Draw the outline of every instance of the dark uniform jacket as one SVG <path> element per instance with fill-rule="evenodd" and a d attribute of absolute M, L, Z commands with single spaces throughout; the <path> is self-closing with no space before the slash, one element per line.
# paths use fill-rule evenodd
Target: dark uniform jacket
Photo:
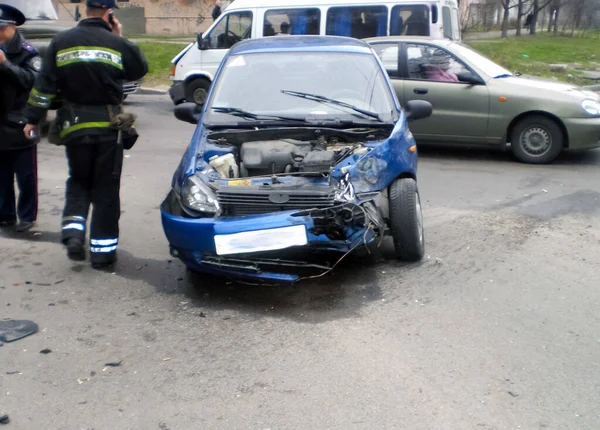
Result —
<path fill-rule="evenodd" d="M 66 143 L 70 141 L 85 142 L 87 136 L 105 137 L 113 139 L 116 133 L 109 128 L 109 107 L 118 108 L 123 98 L 122 85 L 124 81 L 133 81 L 142 78 L 148 71 L 148 65 L 138 46 L 112 33 L 108 24 L 100 18 L 90 18 L 82 21 L 75 27 L 57 34 L 50 44 L 43 62 L 43 66 L 30 97 L 26 116 L 31 124 L 38 124 L 58 94 L 62 104 L 57 113 L 57 122 L 62 140 Z"/>
<path fill-rule="evenodd" d="M 27 122 L 24 113 L 28 98 L 35 81 L 40 65 L 40 58 L 37 50 L 23 39 L 19 32 L 16 32 L 15 37 L 4 47 L 5 55 L 8 60 L 0 65 L 0 150 L 10 150 L 29 147 L 35 144 L 35 140 L 29 140 L 24 137 L 23 129 Z"/>

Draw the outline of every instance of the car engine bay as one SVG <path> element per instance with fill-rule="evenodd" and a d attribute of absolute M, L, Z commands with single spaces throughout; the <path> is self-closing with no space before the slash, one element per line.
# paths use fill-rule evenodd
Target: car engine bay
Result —
<path fill-rule="evenodd" d="M 368 152 L 369 148 L 362 144 L 366 141 L 374 141 L 387 137 L 388 134 L 379 130 L 367 130 L 351 131 L 329 129 L 325 130 L 305 130 L 303 134 L 293 132 L 291 136 L 274 136 L 263 131 L 247 132 L 213 133 L 209 137 L 218 147 L 229 146 L 234 148 L 233 152 L 222 155 L 215 155 L 207 161 L 219 174 L 222 179 L 259 177 L 264 176 L 292 174 L 328 174 L 330 169 L 346 157 L 352 154 L 359 155 Z"/>

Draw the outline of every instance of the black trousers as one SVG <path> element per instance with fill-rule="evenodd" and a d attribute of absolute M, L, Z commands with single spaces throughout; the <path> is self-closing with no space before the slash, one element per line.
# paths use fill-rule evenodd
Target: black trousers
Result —
<path fill-rule="evenodd" d="M 0 222 L 7 221 L 11 222 L 17 220 L 17 214 L 20 221 L 32 222 L 37 219 L 38 201 L 37 158 L 37 144 L 28 148 L 12 150 L 0 151 Z M 15 204 L 15 191 L 14 187 L 15 175 L 17 181 L 19 192 L 18 205 Z"/>
<path fill-rule="evenodd" d="M 118 244 L 120 209 L 120 181 L 123 159 L 123 152 L 122 147 L 117 145 L 116 138 L 113 142 L 100 141 L 88 143 L 73 142 L 66 145 L 66 151 L 69 167 L 69 177 L 66 184 L 66 200 L 63 213 L 62 228 L 62 240 L 65 244 L 69 238 L 77 237 L 85 241 L 87 220 L 90 204 L 92 208 L 92 216 L 90 226 L 90 253 L 92 262 L 103 263 L 115 261 Z"/>

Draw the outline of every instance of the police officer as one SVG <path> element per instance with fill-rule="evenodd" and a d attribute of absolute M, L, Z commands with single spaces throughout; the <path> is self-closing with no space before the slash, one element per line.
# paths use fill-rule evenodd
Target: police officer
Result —
<path fill-rule="evenodd" d="M 16 227 L 17 231 L 24 232 L 32 228 L 37 216 L 38 197 L 37 186 L 37 155 L 36 140 L 22 133 L 26 122 L 24 111 L 30 91 L 34 84 L 36 75 L 40 67 L 40 58 L 36 49 L 26 42 L 16 28 L 26 22 L 23 13 L 11 6 L 0 3 L 0 226 L 14 226 L 19 218 L 19 223 Z M 14 178 L 16 174 L 19 191 L 19 204 L 15 208 Z"/>
<path fill-rule="evenodd" d="M 99 269 L 113 264 L 116 260 L 119 235 L 120 201 L 119 197 L 121 170 L 123 158 L 122 146 L 118 142 L 119 133 L 114 127 L 114 117 L 120 113 L 123 96 L 122 83 L 141 79 L 148 71 L 147 61 L 137 46 L 122 37 L 122 26 L 112 15 L 112 9 L 117 7 L 114 0 L 87 0 L 86 18 L 75 27 L 57 34 L 50 43 L 39 77 L 31 94 L 26 114 L 29 123 L 24 130 L 26 135 L 37 125 L 56 97 L 60 95 L 61 105 L 57 112 L 56 124 L 60 134 L 61 144 L 65 144 L 69 167 L 69 176 L 66 186 L 66 198 L 62 222 L 62 241 L 67 249 L 67 256 L 71 259 L 80 261 L 85 259 L 84 244 L 89 207 L 93 206 L 90 227 L 90 256 L 92 267 Z"/>

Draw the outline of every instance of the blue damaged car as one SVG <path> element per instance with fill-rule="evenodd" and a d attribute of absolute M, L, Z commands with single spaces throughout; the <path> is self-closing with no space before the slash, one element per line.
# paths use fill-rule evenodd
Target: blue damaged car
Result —
<path fill-rule="evenodd" d="M 380 60 L 367 43 L 352 38 L 319 36 L 290 36 L 249 40 L 237 43 L 228 53 L 221 64 L 204 105 L 182 104 L 175 108 L 176 118 L 198 125 L 173 177 L 171 190 L 161 205 L 162 223 L 172 254 L 193 271 L 215 274 L 256 283 L 285 283 L 326 274 L 345 256 L 357 248 L 380 240 L 388 234 L 392 237 L 398 258 L 410 261 L 420 260 L 424 252 L 423 223 L 417 181 L 417 147 L 406 122 L 430 116 L 433 108 L 425 101 L 411 101 L 402 109 Z"/>

